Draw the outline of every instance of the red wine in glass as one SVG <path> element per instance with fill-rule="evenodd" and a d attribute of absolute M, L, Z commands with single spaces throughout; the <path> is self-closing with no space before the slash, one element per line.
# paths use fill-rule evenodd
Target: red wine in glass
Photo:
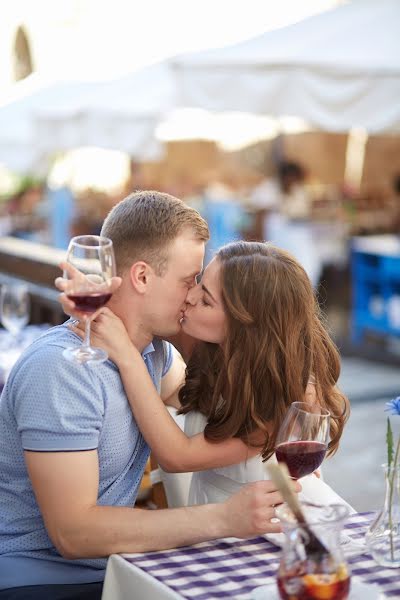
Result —
<path fill-rule="evenodd" d="M 105 305 L 110 299 L 112 295 L 111 293 L 101 293 L 78 293 L 68 294 L 68 298 L 74 302 L 77 309 L 82 312 L 89 313 L 93 313 L 97 310 Z"/>
<path fill-rule="evenodd" d="M 72 237 L 67 252 L 67 262 L 75 269 L 69 269 L 64 273 L 64 277 L 69 280 L 66 290 L 67 297 L 75 303 L 76 308 L 84 314 L 85 328 L 85 334 L 81 345 L 67 348 L 63 351 L 63 355 L 67 360 L 80 364 L 88 363 L 93 364 L 102 362 L 108 358 L 107 354 L 103 349 L 92 347 L 90 343 L 90 325 L 93 314 L 111 299 L 111 282 L 116 273 L 116 267 L 112 241 L 106 237 L 91 235 Z"/>
<path fill-rule="evenodd" d="M 290 406 L 278 433 L 275 451 L 277 460 L 286 464 L 292 478 L 297 479 L 312 473 L 321 465 L 327 450 L 329 439 L 330 413 L 318 406 L 300 402 L 294 402 Z"/>
<path fill-rule="evenodd" d="M 287 466 L 291 477 L 298 479 L 315 471 L 322 463 L 326 453 L 327 445 L 317 441 L 295 441 L 293 442 L 285 442 L 277 446 L 275 451 L 278 462 L 284 462 Z"/>

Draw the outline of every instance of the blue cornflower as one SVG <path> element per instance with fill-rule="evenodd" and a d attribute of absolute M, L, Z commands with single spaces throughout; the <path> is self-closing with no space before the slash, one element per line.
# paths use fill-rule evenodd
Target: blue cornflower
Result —
<path fill-rule="evenodd" d="M 396 415 L 400 416 L 400 396 L 386 403 L 386 406 L 385 411 L 390 411 L 392 415 Z"/>

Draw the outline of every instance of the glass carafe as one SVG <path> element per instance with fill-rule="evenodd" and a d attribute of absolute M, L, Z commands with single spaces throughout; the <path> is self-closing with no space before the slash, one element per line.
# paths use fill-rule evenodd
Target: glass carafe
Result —
<path fill-rule="evenodd" d="M 400 568 L 400 465 L 392 466 L 385 465 L 383 465 L 385 475 L 386 487 L 383 509 L 379 512 L 369 528 L 366 537 L 367 546 L 376 562 L 382 566 L 393 568 Z"/>
<path fill-rule="evenodd" d="M 281 521 L 285 537 L 277 579 L 279 595 L 282 600 L 289 600 L 293 598 L 297 600 L 318 600 L 322 598 L 326 600 L 344 600 L 348 598 L 350 589 L 350 569 L 344 557 L 340 542 L 340 534 L 349 512 L 346 506 L 337 504 L 326 506 L 322 506 L 309 503 L 301 503 L 307 523 L 312 531 L 323 544 L 327 552 L 321 556 L 315 553 L 311 554 L 307 546 L 309 539 L 306 531 L 298 524 L 289 508 L 284 504 L 276 508 L 276 513 Z"/>

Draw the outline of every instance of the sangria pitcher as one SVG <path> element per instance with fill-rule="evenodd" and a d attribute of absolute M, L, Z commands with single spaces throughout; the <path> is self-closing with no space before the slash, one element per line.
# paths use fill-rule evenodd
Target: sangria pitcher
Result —
<path fill-rule="evenodd" d="M 302 503 L 302 508 L 309 528 L 322 544 L 325 551 L 311 551 L 312 546 L 309 542 L 309 535 L 295 519 L 286 503 L 276 508 L 276 514 L 281 521 L 285 537 L 277 579 L 279 594 L 282 600 L 345 600 L 349 597 L 350 585 L 350 570 L 344 557 L 340 542 L 340 534 L 349 511 L 346 506 L 337 504 L 326 506 L 322 506 L 309 503 Z"/>

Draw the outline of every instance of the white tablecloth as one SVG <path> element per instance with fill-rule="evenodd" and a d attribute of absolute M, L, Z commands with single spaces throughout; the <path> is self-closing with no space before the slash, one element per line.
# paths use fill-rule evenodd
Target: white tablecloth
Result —
<path fill-rule="evenodd" d="M 182 596 L 178 594 L 156 579 L 127 561 L 118 555 L 112 555 L 108 561 L 106 574 L 102 597 L 102 600 L 143 600 L 182 600 Z"/>
<path fill-rule="evenodd" d="M 276 576 L 280 555 L 280 548 L 262 536 L 246 540 L 238 540 L 234 538 L 227 538 L 175 549 L 122 556 L 111 556 L 108 562 L 102 600 L 186 600 L 219 598 L 221 600 L 248 600 L 254 597 L 254 590 L 260 586 L 276 583 Z M 365 536 L 366 530 L 371 521 L 372 515 L 355 514 L 350 516 L 344 528 L 343 549 L 351 569 L 354 581 L 361 581 L 369 585 L 376 584 L 383 596 L 400 598 L 399 570 L 380 567 L 365 550 Z M 352 544 L 357 545 L 359 549 L 355 551 Z M 347 543 L 349 537 L 353 544 Z"/>

